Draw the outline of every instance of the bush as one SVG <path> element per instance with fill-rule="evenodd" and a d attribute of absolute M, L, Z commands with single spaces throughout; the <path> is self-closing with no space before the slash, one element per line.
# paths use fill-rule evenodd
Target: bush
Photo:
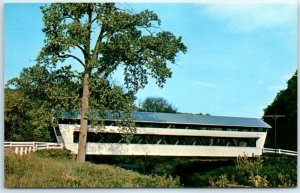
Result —
<path fill-rule="evenodd" d="M 228 186 L 230 182 L 227 178 L 227 175 L 226 174 L 224 175 L 219 176 L 219 178 L 216 182 L 216 184 L 215 182 L 216 187 L 225 188 L 223 187 L 228 187 Z"/>
<path fill-rule="evenodd" d="M 179 187 L 180 181 L 179 177 L 172 178 L 174 177 L 170 176 L 165 176 L 167 175 L 161 176 L 155 175 L 150 177 L 149 177 L 145 179 L 140 178 L 136 178 L 134 181 L 134 185 L 135 184 L 139 187 L 144 187 L 148 188 L 155 187 L 159 188 L 170 187 Z"/>
<path fill-rule="evenodd" d="M 59 159 L 68 160 L 72 158 L 71 153 L 71 151 L 66 149 L 43 149 L 45 150 L 40 150 L 36 152 L 36 155 L 40 157 L 49 158 L 54 158 Z"/>
<path fill-rule="evenodd" d="M 226 178 L 230 177 L 232 179 L 227 179 L 230 180 L 230 183 L 233 183 L 232 180 L 234 181 L 235 180 L 233 176 L 236 174 L 236 171 L 234 167 L 232 166 L 225 166 L 227 167 L 223 167 L 209 171 L 207 171 L 199 173 L 195 173 L 187 178 L 188 184 L 186 184 L 190 187 L 216 187 L 218 186 L 214 183 L 219 180 L 219 178 L 225 174 L 226 174 Z"/>
<path fill-rule="evenodd" d="M 252 174 L 249 178 L 249 180 L 250 184 L 254 186 L 255 187 L 260 188 L 265 187 L 269 187 L 269 183 L 266 178 L 267 177 L 262 177 L 258 175 L 253 176 Z"/>
<path fill-rule="evenodd" d="M 270 186 L 275 187 L 296 187 L 297 185 L 297 157 L 295 157 L 284 155 L 276 155 L 272 154 L 274 155 L 269 155 L 263 156 L 263 167 L 261 173 L 263 176 L 267 176 L 268 181 L 270 182 Z"/>
<path fill-rule="evenodd" d="M 208 174 L 212 174 L 208 181 L 211 187 L 226 187 L 226 185 L 232 184 L 262 188 L 269 187 L 296 187 L 297 183 L 297 159 L 298 158 L 284 155 L 265 155 L 260 158 L 249 158 L 245 156 L 238 157 L 235 163 L 234 172 L 231 170 L 225 171 L 219 170 L 215 170 L 208 173 Z M 205 175 L 197 176 L 198 179 L 202 179 Z"/>

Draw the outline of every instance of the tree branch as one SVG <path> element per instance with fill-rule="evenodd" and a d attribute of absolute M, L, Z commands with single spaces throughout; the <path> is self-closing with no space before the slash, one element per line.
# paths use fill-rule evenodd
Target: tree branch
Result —
<path fill-rule="evenodd" d="M 72 19 L 75 23 L 76 22 L 80 23 L 80 20 L 78 18 L 72 17 L 69 13 L 65 18 L 67 19 L 68 18 Z"/>
<path fill-rule="evenodd" d="M 77 47 L 81 50 L 84 55 L 85 53 L 85 52 L 84 48 L 79 45 L 75 46 Z"/>
<path fill-rule="evenodd" d="M 94 19 L 92 19 L 90 23 L 91 23 L 91 25 L 98 19 L 97 15 Z"/>
<path fill-rule="evenodd" d="M 83 54 L 83 55 L 85 59 L 85 61 L 87 61 L 88 53 L 86 52 L 84 48 L 79 45 L 75 46 L 80 49 Z"/>
<path fill-rule="evenodd" d="M 66 54 L 62 55 L 58 54 L 56 55 L 60 58 L 72 58 L 76 60 L 84 67 L 85 67 L 84 62 L 77 57 L 73 55 L 69 54 Z"/>
<path fill-rule="evenodd" d="M 90 52 L 90 48 L 91 50 L 90 45 L 91 37 L 92 29 L 91 31 L 92 25 L 92 21 L 91 23 L 92 17 L 93 7 L 91 7 L 92 5 L 88 7 L 88 24 L 87 28 L 88 32 L 88 35 L 85 46 L 84 46 L 87 53 L 87 57 L 86 59 L 89 64 L 90 57 L 89 59 Z"/>
<path fill-rule="evenodd" d="M 103 77 L 106 79 L 109 75 L 111 73 L 117 68 L 118 64 L 119 63 L 115 63 L 111 68 L 106 70 L 104 73 Z"/>
<path fill-rule="evenodd" d="M 100 45 L 102 40 L 103 32 L 104 34 L 103 25 L 101 29 L 101 30 L 97 39 L 96 45 L 95 45 L 92 57 L 92 59 L 94 62 L 97 58 L 97 54 L 98 56 Z"/>

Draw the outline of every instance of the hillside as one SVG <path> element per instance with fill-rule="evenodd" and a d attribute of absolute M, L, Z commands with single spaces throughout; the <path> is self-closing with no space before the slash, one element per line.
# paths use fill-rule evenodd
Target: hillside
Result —
<path fill-rule="evenodd" d="M 168 187 L 179 187 L 179 178 L 170 178 L 158 176 L 147 176 L 128 170 L 123 169 L 118 167 L 101 164 L 83 163 L 78 163 L 72 160 L 54 158 L 40 157 L 35 154 L 32 154 L 24 156 L 5 155 L 5 187 L 8 188 L 87 188 L 122 188 L 157 187 L 161 188 Z"/>
<path fill-rule="evenodd" d="M 41 150 L 26 156 L 18 156 L 11 154 L 6 154 L 4 167 L 5 173 L 5 187 L 8 188 L 153 188 L 157 187 L 161 188 L 172 187 L 213 187 L 217 188 L 234 187 L 282 187 L 289 188 L 297 186 L 297 157 L 284 155 L 266 154 L 260 157 L 254 158 L 248 158 L 244 156 L 236 158 L 232 164 L 231 161 L 202 160 L 186 158 L 182 159 L 174 158 L 152 158 L 150 157 L 137 159 L 136 157 L 116 157 L 112 159 L 106 160 L 106 164 L 100 163 L 94 164 L 89 162 L 83 163 L 78 163 L 74 161 L 68 150 Z M 139 166 L 139 173 L 121 168 L 114 165 L 131 165 Z M 105 161 L 103 156 L 101 160 Z"/>

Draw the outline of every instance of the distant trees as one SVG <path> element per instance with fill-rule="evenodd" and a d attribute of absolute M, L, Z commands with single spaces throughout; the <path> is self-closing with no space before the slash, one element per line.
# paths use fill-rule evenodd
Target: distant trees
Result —
<path fill-rule="evenodd" d="M 138 111 L 147 112 L 154 112 L 171 113 L 177 113 L 177 109 L 170 103 L 165 99 L 161 97 L 149 97 L 147 98 L 139 104 Z"/>
<path fill-rule="evenodd" d="M 285 118 L 277 118 L 276 124 L 277 132 L 277 147 L 279 148 L 293 150 L 297 150 L 297 70 L 287 83 L 287 89 L 279 91 L 273 102 L 264 109 L 264 116 L 269 115 L 285 115 Z M 264 121 L 265 121 L 273 127 L 269 130 L 266 142 L 266 147 L 275 147 L 275 131 L 274 126 L 275 128 L 274 118 L 264 117 Z"/>

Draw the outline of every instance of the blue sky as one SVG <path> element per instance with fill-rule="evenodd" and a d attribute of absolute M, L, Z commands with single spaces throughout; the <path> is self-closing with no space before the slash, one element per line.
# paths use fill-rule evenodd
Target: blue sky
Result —
<path fill-rule="evenodd" d="M 188 49 L 186 55 L 180 54 L 175 65 L 170 65 L 173 73 L 172 79 L 168 79 L 163 89 L 156 86 L 153 80 L 143 89 L 137 93 L 138 101 L 150 96 L 165 98 L 181 112 L 200 113 L 207 113 L 214 115 L 249 117 L 261 117 L 265 107 L 272 102 L 278 92 L 286 87 L 286 81 L 291 78 L 297 67 L 297 4 L 247 4 L 169 3 L 143 4 L 130 4 L 122 5 L 130 8 L 137 12 L 147 8 L 157 13 L 162 22 L 161 28 L 173 32 L 176 36 L 181 36 Z M 43 25 L 41 12 L 39 8 L 41 4 L 5 4 L 4 15 L 4 82 L 19 75 L 22 68 L 32 66 L 37 55 L 43 45 L 44 36 L 41 31 Z M 122 74 L 119 70 L 113 77 L 117 83 L 122 84 Z"/>

